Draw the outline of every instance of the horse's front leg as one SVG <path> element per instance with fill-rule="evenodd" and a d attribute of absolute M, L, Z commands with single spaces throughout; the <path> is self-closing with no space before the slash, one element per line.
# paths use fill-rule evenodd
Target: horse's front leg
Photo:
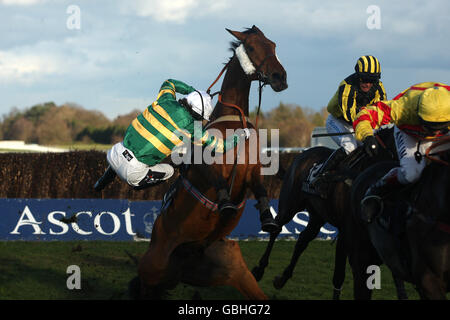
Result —
<path fill-rule="evenodd" d="M 266 232 L 273 233 L 279 231 L 280 227 L 275 221 L 271 213 L 269 201 L 267 191 L 263 185 L 263 177 L 261 174 L 261 166 L 256 164 L 251 171 L 250 188 L 254 195 L 257 202 L 255 206 L 260 212 L 261 229 Z"/>
<path fill-rule="evenodd" d="M 195 170 L 195 173 L 191 176 L 193 180 L 198 180 L 200 185 L 211 186 L 215 190 L 216 194 L 215 198 L 210 198 L 218 204 L 219 213 L 226 209 L 231 209 L 236 212 L 237 208 L 231 203 L 229 191 L 229 187 L 227 181 L 223 176 L 221 172 L 214 167 L 214 165 L 210 165 L 204 163 L 197 165 L 198 170 Z"/>

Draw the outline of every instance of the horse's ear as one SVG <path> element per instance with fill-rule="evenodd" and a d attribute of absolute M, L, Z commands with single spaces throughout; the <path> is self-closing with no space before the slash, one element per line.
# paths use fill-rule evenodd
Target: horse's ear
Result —
<path fill-rule="evenodd" d="M 239 40 L 242 41 L 246 38 L 246 35 L 242 32 L 237 31 L 233 31 L 229 29 L 226 28 L 227 31 Z"/>
<path fill-rule="evenodd" d="M 260 31 L 258 27 L 255 26 L 257 25 L 253 25 L 251 29 L 255 31 Z"/>
<path fill-rule="evenodd" d="M 258 33 L 263 34 L 261 30 L 257 27 L 254 25 L 252 26 L 252 30 L 256 31 Z"/>

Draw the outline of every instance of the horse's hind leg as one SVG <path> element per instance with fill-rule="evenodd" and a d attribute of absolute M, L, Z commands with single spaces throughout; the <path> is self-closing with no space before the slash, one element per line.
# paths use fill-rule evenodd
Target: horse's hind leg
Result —
<path fill-rule="evenodd" d="M 220 240 L 214 242 L 206 248 L 202 256 L 189 259 L 183 262 L 183 268 L 181 277 L 181 281 L 192 285 L 201 286 L 231 286 L 237 288 L 246 299 L 255 300 L 262 300 L 268 298 L 261 289 L 251 272 L 248 269 L 238 245 L 235 241 L 227 240 Z"/>
<path fill-rule="evenodd" d="M 400 300 L 408 300 L 408 296 L 405 288 L 404 281 L 393 274 L 392 274 L 395 286 L 396 287 L 397 297 Z"/>
<path fill-rule="evenodd" d="M 306 227 L 300 234 L 297 240 L 295 247 L 294 252 L 291 258 L 290 264 L 286 267 L 281 276 L 276 276 L 274 280 L 273 279 L 273 284 L 276 289 L 280 289 L 286 284 L 287 280 L 291 278 L 295 267 L 300 256 L 307 247 L 310 242 L 316 237 L 320 230 L 321 226 L 325 223 L 323 219 L 318 215 L 310 211 L 310 217 L 308 223 Z"/>
<path fill-rule="evenodd" d="M 339 300 L 345 278 L 345 272 L 347 256 L 345 250 L 345 242 L 342 236 L 338 235 L 336 247 L 335 258 L 335 264 L 333 278 L 332 282 L 334 287 L 333 290 L 333 300 Z"/>
<path fill-rule="evenodd" d="M 252 273 L 257 281 L 261 280 L 264 274 L 265 269 L 268 265 L 271 252 L 276 239 L 280 232 L 270 233 L 270 238 L 267 246 L 265 251 L 263 255 L 259 261 L 258 265 L 252 269 Z"/>

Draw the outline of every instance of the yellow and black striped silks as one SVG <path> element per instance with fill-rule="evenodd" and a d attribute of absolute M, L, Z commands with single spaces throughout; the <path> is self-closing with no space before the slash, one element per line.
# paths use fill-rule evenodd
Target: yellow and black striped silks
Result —
<path fill-rule="evenodd" d="M 361 94 L 358 89 L 359 84 L 358 80 L 358 76 L 356 73 L 351 75 L 341 82 L 336 92 L 329 102 L 326 110 L 337 119 L 342 119 L 351 125 L 360 109 L 363 105 L 358 104 L 357 94 Z M 376 81 L 368 94 L 367 104 L 374 103 L 387 98 L 385 89 L 383 83 L 380 81 Z"/>
<path fill-rule="evenodd" d="M 365 55 L 367 56 L 362 56 L 358 59 L 356 64 L 355 67 L 355 72 L 358 74 L 363 74 L 378 75 L 378 77 L 381 73 L 381 69 L 379 60 L 375 57 L 370 55 Z"/>

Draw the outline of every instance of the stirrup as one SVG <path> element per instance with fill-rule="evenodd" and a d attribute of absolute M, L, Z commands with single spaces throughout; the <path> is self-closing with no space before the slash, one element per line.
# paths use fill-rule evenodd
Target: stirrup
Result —
<path fill-rule="evenodd" d="M 265 232 L 272 233 L 277 232 L 280 228 L 280 226 L 276 223 L 274 219 L 273 218 L 271 219 L 267 219 L 261 223 L 261 230 Z"/>
<path fill-rule="evenodd" d="M 217 210 L 221 213 L 226 210 L 230 210 L 237 211 L 237 207 L 231 202 L 230 197 L 227 190 L 224 188 L 222 188 L 217 191 L 217 199 L 218 205 Z"/>
<path fill-rule="evenodd" d="M 221 213 L 225 211 L 226 210 L 230 210 L 237 211 L 237 208 L 233 203 L 229 201 L 227 201 L 220 203 L 218 206 L 218 211 Z"/>
<path fill-rule="evenodd" d="M 140 190 L 147 189 L 147 188 L 156 186 L 168 180 L 150 180 L 152 181 L 148 181 L 144 184 L 136 186 L 133 186 L 133 189 L 138 191 Z"/>
<path fill-rule="evenodd" d="M 272 216 L 272 214 L 270 208 L 265 210 L 260 214 L 261 228 L 262 231 L 270 233 L 274 233 L 280 229 L 280 227 Z"/>

